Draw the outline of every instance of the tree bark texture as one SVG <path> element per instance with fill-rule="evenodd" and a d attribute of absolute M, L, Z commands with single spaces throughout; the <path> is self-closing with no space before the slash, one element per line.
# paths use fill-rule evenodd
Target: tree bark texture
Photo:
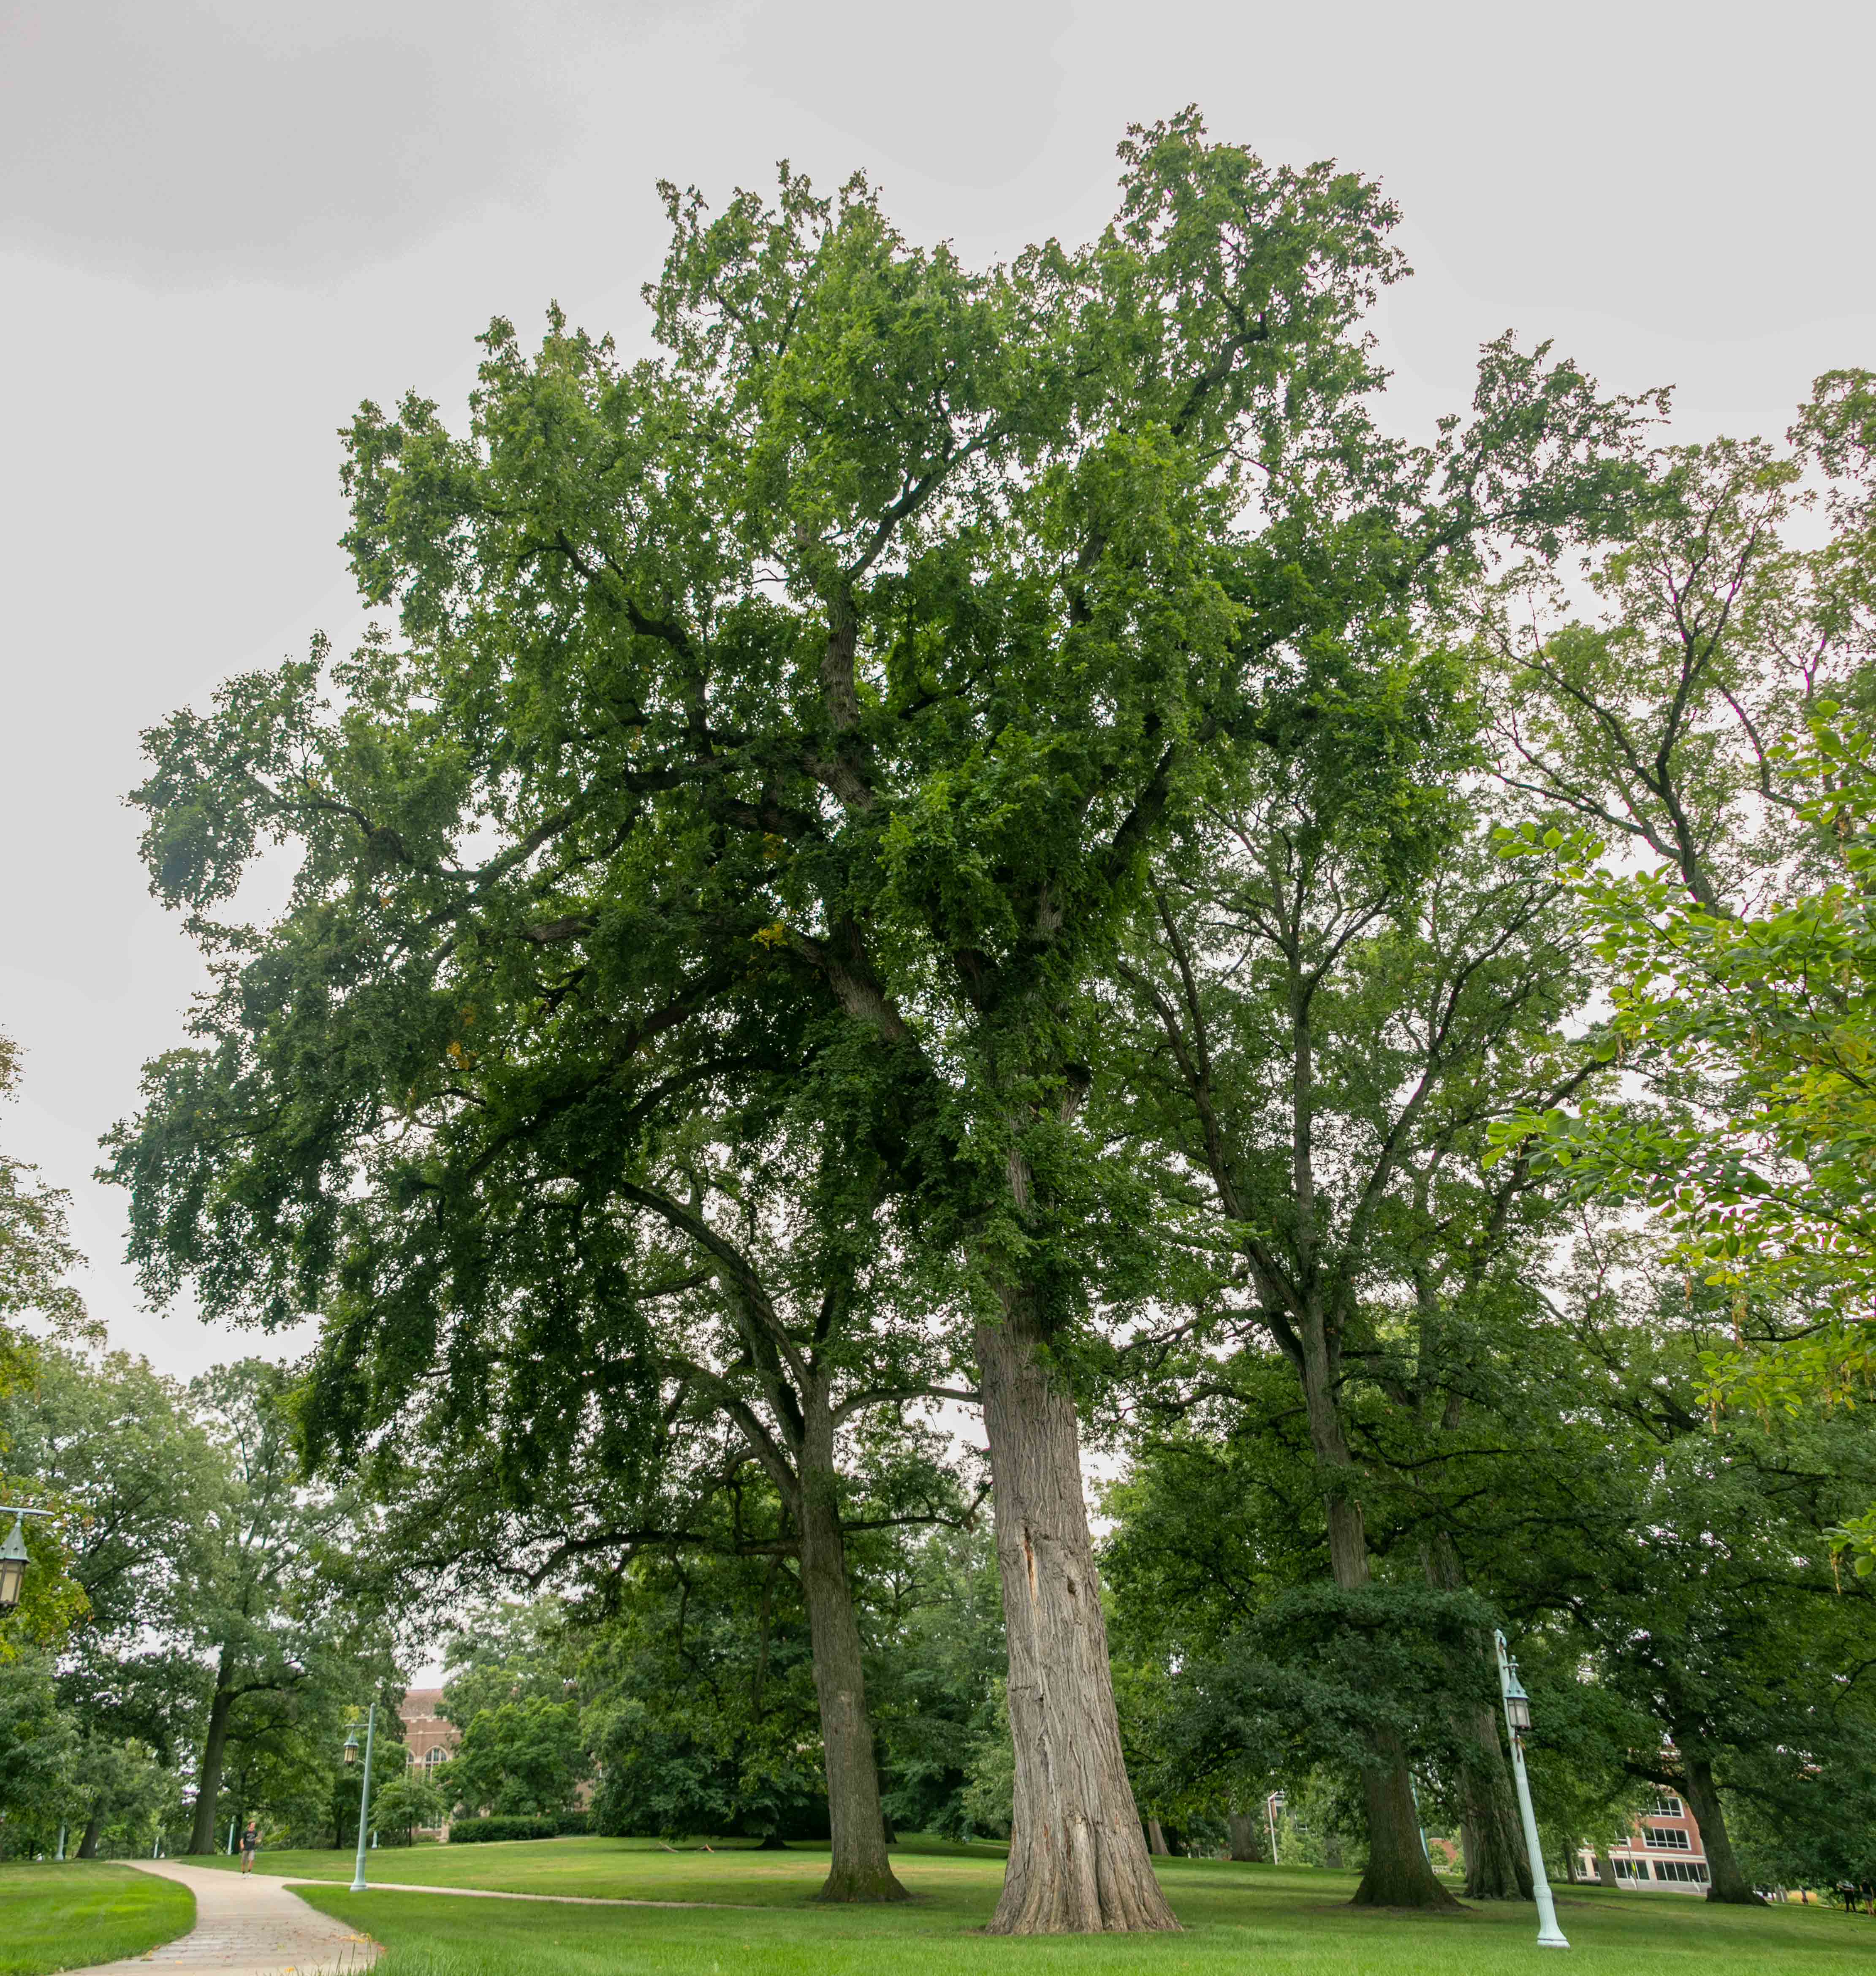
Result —
<path fill-rule="evenodd" d="M 1383 1747 L 1377 1760 L 1361 1772 L 1368 1823 L 1369 1858 L 1353 1904 L 1390 1907 L 1456 1908 L 1458 1902 L 1435 1879 L 1423 1848 L 1405 1757 Z M 1426 1891 L 1430 1882 L 1433 1898 Z"/>
<path fill-rule="evenodd" d="M 1082 1490 L 1077 1414 L 1072 1400 L 1048 1379 L 1022 1303 L 1012 1298 L 1004 1324 L 979 1326 L 976 1342 L 996 1507 L 996 1532 L 1009 1650 L 1008 1699 L 1015 1757 L 1014 1806 L 1009 1864 L 991 1934 L 1176 1930 L 1179 1925 L 1153 1872 L 1122 1754 L 1104 1625 Z"/>
<path fill-rule="evenodd" d="M 192 1855 L 211 1854 L 216 1850 L 215 1825 L 227 1737 L 234 1697 L 232 1687 L 233 1672 L 229 1652 L 225 1648 L 218 1665 L 217 1681 L 212 1702 L 200 1767 L 188 1852 Z"/>
<path fill-rule="evenodd" d="M 1742 1905 L 1764 1905 L 1746 1880 L 1735 1856 L 1709 1758 L 1687 1756 L 1682 1783 L 1687 1798 L 1699 1827 L 1709 1866 L 1710 1881 L 1707 1898 L 1712 1902 Z"/>
<path fill-rule="evenodd" d="M 1496 1714 L 1488 1704 L 1476 1711 L 1471 1727 L 1479 1757 L 1469 1764 L 1461 1781 L 1465 1809 L 1461 1832 L 1466 1868 L 1464 1890 L 1466 1898 L 1480 1899 L 1532 1899 L 1533 1887 L 1509 1776 L 1499 1740 Z"/>
<path fill-rule="evenodd" d="M 812 1663 L 821 1724 L 831 1836 L 831 1871 L 817 1898 L 826 1902 L 892 1902 L 910 1898 L 894 1874 L 888 1856 L 874 1739 L 866 1703 L 861 1638 L 845 1560 L 834 1469 L 831 1420 L 825 1428 L 826 1447 L 805 1447 L 801 1467 L 799 1563 L 810 1628 Z M 811 1426 L 809 1441 L 820 1441 L 818 1421 Z"/>
<path fill-rule="evenodd" d="M 1261 1832 L 1259 1819 L 1251 1815 L 1234 1813 L 1228 1815 L 1227 1822 L 1230 1839 L 1230 1857 L 1233 1861 L 1249 1863 L 1262 1863 Z"/>

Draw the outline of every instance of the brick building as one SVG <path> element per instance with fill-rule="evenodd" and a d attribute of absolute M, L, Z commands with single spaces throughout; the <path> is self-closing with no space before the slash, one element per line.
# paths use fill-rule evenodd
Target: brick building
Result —
<path fill-rule="evenodd" d="M 399 1711 L 403 1741 L 412 1764 L 428 1770 L 447 1760 L 461 1741 L 460 1730 L 439 1714 L 442 1691 L 438 1687 L 407 1689 Z"/>
<path fill-rule="evenodd" d="M 1607 1863 L 1617 1887 L 1705 1895 L 1711 1877 L 1697 1823 L 1684 1800 L 1675 1793 L 1657 1791 L 1654 1803 L 1634 1819 L 1628 1840 L 1610 1849 Z M 1585 1849 L 1579 1856 L 1579 1866 L 1586 1877 L 1611 1877 L 1600 1872 L 1595 1854 Z"/>

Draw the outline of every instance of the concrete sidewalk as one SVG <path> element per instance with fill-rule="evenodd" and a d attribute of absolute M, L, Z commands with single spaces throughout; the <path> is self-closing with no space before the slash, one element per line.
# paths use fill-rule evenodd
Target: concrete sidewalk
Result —
<path fill-rule="evenodd" d="M 130 1972 L 160 1970 L 168 1976 L 333 1976 L 368 1968 L 380 1951 L 377 1944 L 315 1910 L 289 1892 L 288 1881 L 162 1860 L 124 1862 L 187 1886 L 196 1897 L 197 1925 L 189 1933 L 145 1955 L 73 1973 L 73 1976 L 130 1976 Z"/>

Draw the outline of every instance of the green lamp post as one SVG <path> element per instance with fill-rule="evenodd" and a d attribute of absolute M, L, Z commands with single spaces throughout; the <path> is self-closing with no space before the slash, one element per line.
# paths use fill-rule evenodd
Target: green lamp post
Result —
<path fill-rule="evenodd" d="M 364 1751 L 354 1877 L 351 1890 L 355 1893 L 367 1891 L 366 1859 L 376 1701 L 370 1705 Z M 357 1762 L 358 1744 L 354 1727 L 343 1747 L 343 1760 L 348 1767 Z"/>
<path fill-rule="evenodd" d="M 1569 1945 L 1558 1923 L 1553 1898 L 1547 1880 L 1524 1759 L 1523 1735 L 1532 1726 L 1531 1701 L 1519 1678 L 1516 1661 L 1509 1655 L 1504 1634 L 1495 1632 L 1494 1638 L 1506 1727 L 1509 1734 L 1515 1783 L 1540 1924 L 1537 1940 L 1539 1946 L 1568 1948 Z"/>

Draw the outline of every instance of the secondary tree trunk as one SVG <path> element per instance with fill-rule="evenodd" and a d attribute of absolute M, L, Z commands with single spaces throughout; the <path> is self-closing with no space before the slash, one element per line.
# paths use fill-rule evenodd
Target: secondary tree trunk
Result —
<path fill-rule="evenodd" d="M 1709 1758 L 1686 1756 L 1683 1782 L 1686 1796 L 1700 1829 L 1709 1866 L 1710 1882 L 1707 1897 L 1710 1901 L 1743 1905 L 1765 1904 L 1746 1881 L 1733 1851 Z"/>
<path fill-rule="evenodd" d="M 193 1856 L 215 1852 L 215 1824 L 227 1737 L 234 1697 L 232 1690 L 233 1675 L 231 1651 L 224 1647 L 219 1661 L 198 1779 L 198 1786 L 188 1852 Z"/>
<path fill-rule="evenodd" d="M 831 1421 L 817 1408 L 801 1463 L 800 1568 L 810 1628 L 813 1670 L 819 1705 L 831 1832 L 831 1870 L 818 1898 L 827 1902 L 890 1902 L 910 1898 L 894 1874 L 888 1856 L 874 1746 L 866 1703 L 861 1639 L 845 1561 L 834 1467 Z"/>
<path fill-rule="evenodd" d="M 94 1811 L 87 1820 L 77 1856 L 80 1859 L 96 1859 L 104 1822 L 102 1811 Z"/>
<path fill-rule="evenodd" d="M 1251 1815 L 1234 1813 L 1228 1815 L 1227 1823 L 1230 1837 L 1230 1857 L 1233 1861 L 1250 1863 L 1262 1863 L 1261 1833 L 1259 1819 Z"/>
<path fill-rule="evenodd" d="M 1453 1895 L 1436 1879 L 1423 1849 L 1406 1754 L 1391 1732 L 1377 1737 L 1372 1760 L 1361 1771 L 1368 1823 L 1368 1861 L 1353 1904 L 1438 1909 L 1458 1907 Z M 1330 1480 L 1325 1495 L 1331 1569 L 1338 1585 L 1346 1592 L 1364 1589 L 1372 1582 L 1362 1512 L 1350 1486 L 1354 1479 L 1353 1460 L 1340 1420 L 1326 1327 L 1318 1312 L 1307 1312 L 1302 1329 L 1305 1404 L 1313 1447 Z"/>
<path fill-rule="evenodd" d="M 1461 1783 L 1465 1810 L 1461 1828 L 1466 1866 L 1465 1895 L 1472 1899 L 1533 1899 L 1532 1881 L 1525 1853 L 1512 1783 L 1499 1737 L 1496 1712 L 1487 1704 L 1471 1712 L 1472 1745 Z"/>
<path fill-rule="evenodd" d="M 1105 1630 L 1082 1490 L 1077 1416 L 1072 1399 L 1055 1386 L 1038 1357 L 1036 1338 L 1025 1303 L 1012 1296 L 1004 1324 L 979 1326 L 976 1343 L 994 1493 L 996 1533 L 1009 1651 L 1008 1701 L 1015 1760 L 1011 1848 L 1004 1887 L 989 1932 L 996 1935 L 1177 1929 L 1179 1925 L 1153 1872 L 1121 1750 Z"/>
<path fill-rule="evenodd" d="M 1488 1702 L 1466 1710 L 1464 1728 L 1467 1743 L 1460 1783 L 1462 1805 L 1461 1831 L 1466 1868 L 1465 1894 L 1470 1899 L 1532 1899 L 1532 1882 L 1524 1849 L 1510 1771 L 1499 1734 L 1499 1712 Z M 1464 1567 L 1447 1533 L 1438 1531 L 1423 1550 L 1423 1569 L 1430 1586 L 1437 1590 L 1458 1591 L 1466 1585 Z M 1480 1638 L 1476 1649 L 1496 1668 L 1496 1657 L 1489 1642 Z"/>
<path fill-rule="evenodd" d="M 1149 1849 L 1153 1856 L 1170 1856 L 1170 1850 L 1160 1821 L 1157 1817 L 1147 1820 Z"/>

